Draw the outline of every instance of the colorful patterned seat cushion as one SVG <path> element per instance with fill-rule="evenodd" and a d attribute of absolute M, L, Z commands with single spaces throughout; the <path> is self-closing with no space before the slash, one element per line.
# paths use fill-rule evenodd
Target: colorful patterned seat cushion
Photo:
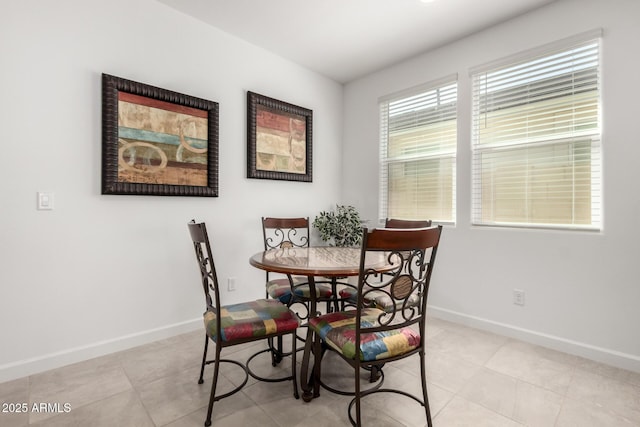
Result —
<path fill-rule="evenodd" d="M 294 331 L 299 325 L 299 318 L 279 301 L 270 299 L 262 299 L 254 301 L 225 306 L 221 307 L 221 337 L 223 342 L 228 342 L 278 333 L 284 333 Z M 207 333 L 214 341 L 219 342 L 216 333 L 216 314 L 210 310 L 204 313 L 204 322 Z"/>
<path fill-rule="evenodd" d="M 396 356 L 412 351 L 420 346 L 420 336 L 413 328 L 406 327 L 397 330 L 362 334 L 360 361 L 374 361 Z M 355 324 L 356 310 L 331 313 L 313 318 L 309 321 L 309 325 L 328 345 L 348 358 L 354 359 L 356 354 L 355 331 Z M 376 308 L 366 308 L 362 310 L 361 326 L 373 326 L 378 324 L 377 318 L 385 312 Z"/>
<path fill-rule="evenodd" d="M 285 304 L 289 303 L 291 292 L 291 287 L 288 279 L 285 278 L 281 279 L 276 279 L 272 280 L 267 283 L 267 293 L 271 298 L 276 299 Z M 304 284 L 307 279 L 305 278 L 294 278 L 293 280 L 295 288 L 295 292 L 297 296 L 308 298 L 310 297 L 310 289 L 308 284 Z M 331 297 L 333 293 L 330 284 L 316 284 L 316 297 L 325 299 Z"/>
<path fill-rule="evenodd" d="M 390 295 L 385 292 L 374 290 L 365 293 L 364 304 L 369 307 L 377 308 L 387 312 L 393 311 L 393 306 L 394 302 Z M 350 288 L 345 288 L 340 291 L 340 297 L 347 300 L 353 304 L 357 304 L 357 290 L 349 287 Z M 420 301 L 417 293 L 413 293 L 408 298 L 407 305 L 411 307 L 418 305 Z M 400 308 L 403 303 L 404 305 L 404 300 L 398 300 L 394 303 Z"/>
<path fill-rule="evenodd" d="M 267 295 L 271 298 L 276 299 L 285 304 L 288 304 L 291 297 L 291 287 L 289 283 L 289 279 L 284 278 L 267 281 L 266 288 Z"/>

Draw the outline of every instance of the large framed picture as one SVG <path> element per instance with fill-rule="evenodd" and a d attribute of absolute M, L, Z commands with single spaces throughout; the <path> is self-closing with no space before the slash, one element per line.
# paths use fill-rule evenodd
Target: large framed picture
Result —
<path fill-rule="evenodd" d="M 186 196 L 218 197 L 218 150 L 219 110 L 218 103 L 186 95 L 103 73 L 102 78 L 102 194 Z"/>
<path fill-rule="evenodd" d="M 282 180 L 312 182 L 312 110 L 304 108 L 249 91 L 247 95 L 247 178 Z"/>

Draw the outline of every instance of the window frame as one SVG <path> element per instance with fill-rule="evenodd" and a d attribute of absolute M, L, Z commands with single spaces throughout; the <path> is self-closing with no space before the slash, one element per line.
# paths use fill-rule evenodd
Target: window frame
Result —
<path fill-rule="evenodd" d="M 518 228 L 542 228 L 572 230 L 589 230 L 598 231 L 602 229 L 603 206 L 602 201 L 602 81 L 601 77 L 602 59 L 602 30 L 594 30 L 533 49 L 474 68 L 470 70 L 472 102 L 471 121 L 471 222 L 472 226 L 488 226 Z M 537 59 L 547 59 L 557 54 L 571 52 L 579 47 L 595 44 L 597 49 L 595 70 L 597 121 L 594 130 L 584 133 L 575 131 L 567 137 L 548 135 L 536 142 L 514 140 L 490 143 L 482 146 L 479 140 L 479 120 L 482 115 L 479 104 L 479 76 L 486 73 L 505 71 L 520 65 L 531 64 Z M 525 147 L 532 150 L 545 144 L 558 147 L 568 142 L 574 144 L 574 151 L 580 143 L 588 142 L 590 146 L 589 159 L 590 172 L 589 200 L 591 205 L 590 223 L 576 223 L 576 217 L 572 215 L 571 222 L 546 222 L 506 221 L 496 220 L 496 215 L 489 219 L 483 217 L 483 199 L 481 154 L 496 150 L 515 149 Z M 571 165 L 574 169 L 581 164 L 573 158 Z M 570 199 L 572 208 L 577 201 L 573 193 Z M 576 67 L 571 70 L 574 75 L 579 68 Z M 548 157 L 551 161 L 557 157 Z M 524 185 L 530 178 L 525 178 Z M 527 200 L 534 200 L 527 195 Z M 571 122 L 574 126 L 579 122 Z M 573 88 L 578 87 L 575 82 Z M 525 101 L 532 98 L 528 96 Z M 537 219 L 528 217 L 533 221 Z"/>
<path fill-rule="evenodd" d="M 429 219 L 438 224 L 456 224 L 456 196 L 458 128 L 459 112 L 458 98 L 459 83 L 457 73 L 417 86 L 413 87 L 379 98 L 378 106 L 379 110 L 379 181 L 378 185 L 379 193 L 379 202 L 378 211 L 381 219 L 389 217 L 389 203 L 390 199 L 389 178 L 389 164 L 409 164 L 416 161 L 440 159 L 450 159 L 451 181 L 451 206 L 446 208 L 451 210 L 451 218 L 437 218 L 432 215 L 428 218 L 400 218 L 404 219 Z M 453 143 L 453 148 L 439 152 L 412 156 L 388 156 L 389 138 L 389 104 L 427 94 L 434 91 L 441 91 L 453 85 L 455 98 L 453 102 L 453 126 L 454 130 Z M 449 121 L 447 120 L 430 122 L 435 125 Z M 440 105 L 449 104 L 444 102 Z"/>

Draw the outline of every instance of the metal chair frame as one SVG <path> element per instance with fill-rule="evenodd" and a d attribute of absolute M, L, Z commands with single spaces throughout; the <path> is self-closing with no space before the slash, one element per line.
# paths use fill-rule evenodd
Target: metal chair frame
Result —
<path fill-rule="evenodd" d="M 388 392 L 406 396 L 421 404 L 424 408 L 428 426 L 432 426 L 426 383 L 425 333 L 427 296 L 441 234 L 442 226 L 428 228 L 412 229 L 392 229 L 364 230 L 361 251 L 361 262 L 358 283 L 358 299 L 355 308 L 343 312 L 347 316 L 352 316 L 355 330 L 356 357 L 351 358 L 329 345 L 322 339 L 314 327 L 322 322 L 322 316 L 313 320 L 310 326 L 314 331 L 314 353 L 319 359 L 314 365 L 314 396 L 320 395 L 322 355 L 325 350 L 334 351 L 354 369 L 355 390 L 348 408 L 348 414 L 351 425 L 362 427 L 361 399 L 373 393 Z M 409 357 L 418 354 L 421 374 L 422 397 L 418 397 L 399 389 L 377 387 L 361 390 L 360 377 L 362 369 L 379 369 L 382 365 Z M 407 327 L 417 328 L 420 341 L 416 348 L 390 357 L 382 357 L 366 361 L 362 349 L 362 339 L 366 334 L 379 333 L 385 334 Z M 362 322 L 364 312 L 371 309 L 366 303 L 368 293 L 373 291 L 384 292 L 396 302 L 389 311 L 375 310 L 377 321 L 370 323 Z M 381 271 L 365 269 L 364 262 L 366 251 L 383 251 L 388 254 L 388 260 L 396 266 L 388 277 L 388 270 L 381 280 Z M 410 297 L 419 295 L 419 303 L 409 302 Z M 355 420 L 352 414 L 352 407 L 355 406 Z"/>
<path fill-rule="evenodd" d="M 214 362 L 214 371 L 205 426 L 210 426 L 213 407 L 214 403 L 239 391 L 246 385 L 249 376 L 261 381 L 276 382 L 291 380 L 293 384 L 293 393 L 295 398 L 299 399 L 296 371 L 296 329 L 272 333 L 257 337 L 249 337 L 242 339 L 227 340 L 221 339 L 222 335 L 221 322 L 216 322 L 215 338 L 206 333 L 201 368 L 198 383 L 202 384 L 204 380 L 204 372 L 205 366 Z M 291 357 L 292 370 L 290 375 L 278 378 L 264 378 L 257 375 L 248 367 L 249 362 L 256 356 L 264 351 L 259 352 L 251 356 L 244 364 L 236 360 L 225 359 L 221 358 L 222 349 L 244 343 L 258 341 L 265 339 L 270 340 L 275 337 L 281 339 L 286 335 L 291 335 L 292 346 Z M 210 244 L 205 223 L 196 223 L 193 219 L 188 225 L 200 271 L 206 303 L 206 312 L 211 312 L 215 314 L 216 319 L 222 319 L 221 312 L 222 307 L 217 276 Z M 245 374 L 244 380 L 229 392 L 215 396 L 221 362 L 234 364 L 242 368 Z M 215 357 L 211 360 L 207 360 L 209 341 L 215 341 Z M 289 313 L 295 317 L 294 312 Z"/>
<path fill-rule="evenodd" d="M 262 217 L 262 222 L 264 245 L 264 250 L 283 248 L 303 248 L 309 246 L 309 217 L 286 218 L 266 217 Z M 286 275 L 286 279 L 282 279 L 284 284 L 286 281 L 290 286 L 291 292 L 291 296 L 288 304 L 301 303 L 307 310 L 307 316 L 301 316 L 301 318 L 309 317 L 308 306 L 303 298 L 296 296 L 293 290 L 298 286 L 308 286 L 307 278 L 297 278 L 290 275 Z M 332 297 L 324 299 L 327 305 L 327 311 L 331 311 L 331 304 L 335 304 L 336 295 L 332 295 Z M 315 280 L 316 285 L 330 284 L 332 282 L 325 280 Z M 266 284 L 271 281 L 270 274 L 267 270 L 266 275 Z"/>

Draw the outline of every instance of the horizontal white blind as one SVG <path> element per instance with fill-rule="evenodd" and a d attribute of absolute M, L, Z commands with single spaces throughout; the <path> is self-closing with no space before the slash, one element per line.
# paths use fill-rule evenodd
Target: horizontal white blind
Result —
<path fill-rule="evenodd" d="M 475 224 L 541 226 L 556 226 L 572 228 L 600 228 L 600 205 L 600 136 L 599 39 L 591 39 L 556 48 L 523 60 L 478 71 L 472 74 L 473 98 L 472 146 L 473 152 L 473 206 L 472 219 Z"/>
<path fill-rule="evenodd" d="M 453 222 L 455 218 L 455 170 L 457 135 L 457 82 L 448 80 L 433 86 L 427 86 L 380 102 L 380 218 L 390 217 L 402 219 L 429 219 L 442 222 Z"/>

